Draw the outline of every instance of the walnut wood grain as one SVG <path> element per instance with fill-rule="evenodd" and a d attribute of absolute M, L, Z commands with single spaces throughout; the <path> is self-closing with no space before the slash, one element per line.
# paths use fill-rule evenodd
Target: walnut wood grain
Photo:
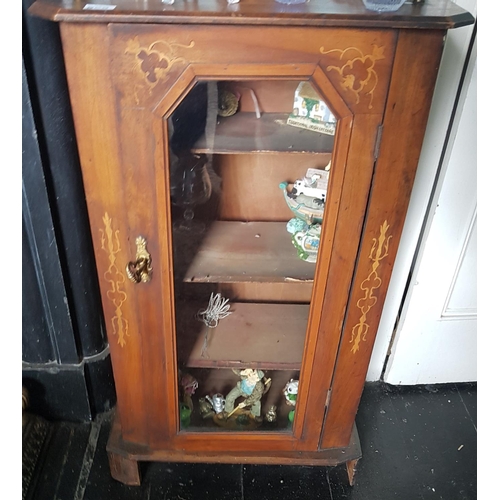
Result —
<path fill-rule="evenodd" d="M 130 486 L 139 486 L 141 483 L 141 477 L 138 460 L 136 460 L 127 458 L 120 453 L 108 452 L 108 458 L 111 474 L 114 479 Z"/>
<path fill-rule="evenodd" d="M 108 40 L 107 28 L 102 25 L 88 25 L 82 28 L 63 23 L 61 29 L 65 61 L 87 203 L 107 331 L 119 404 L 132 410 L 123 415 L 122 428 L 125 436 L 138 442 L 147 442 L 146 416 L 143 412 L 134 410 L 134 405 L 145 406 L 144 389 L 146 385 L 142 369 L 141 340 L 136 327 L 140 320 L 133 296 L 133 285 L 125 279 L 125 267 L 131 255 L 135 255 L 134 242 L 136 234 L 128 237 L 127 205 L 123 189 L 119 189 L 123 181 L 120 163 L 120 139 L 115 126 L 116 111 L 113 90 L 105 46 Z M 95 99 L 98 94 L 102 99 L 98 104 Z M 131 387 L 129 379 L 135 380 L 136 384 Z M 106 224 L 104 217 L 107 213 L 109 220 Z"/>
<path fill-rule="evenodd" d="M 190 319 L 195 311 L 203 308 L 204 304 L 195 305 L 189 302 L 185 318 L 178 317 L 178 355 L 182 365 L 197 368 L 254 368 L 264 370 L 300 370 L 304 347 L 304 341 L 308 323 L 309 305 L 232 303 L 230 308 L 231 314 L 220 321 L 216 328 L 208 328 L 201 322 Z M 205 356 L 203 354 L 205 335 L 207 335 L 207 350 Z"/>
<path fill-rule="evenodd" d="M 286 222 L 253 222 L 217 221 L 211 225 L 187 271 L 184 280 L 188 282 L 215 283 L 248 282 L 278 282 L 313 281 L 316 267 L 314 263 L 305 262 L 298 257 L 297 252 L 291 241 L 291 236 L 286 229 Z"/>
<path fill-rule="evenodd" d="M 276 82 L 284 81 L 287 94 L 289 81 L 310 81 L 339 119 L 352 112 L 373 114 L 382 111 L 398 32 L 391 30 L 362 31 L 340 28 L 327 33 L 321 28 L 309 28 L 305 39 L 303 28 L 276 26 L 242 26 L 218 25 L 208 28 L 202 25 L 140 25 L 115 23 L 108 26 L 112 39 L 110 50 L 112 54 L 111 72 L 123 106 L 137 107 L 140 103 L 148 108 L 153 107 L 155 115 L 166 118 L 199 80 L 239 81 L 271 80 L 276 88 Z M 337 93 L 329 91 L 333 85 Z"/>
<path fill-rule="evenodd" d="M 281 303 L 310 303 L 312 294 L 313 282 L 292 282 L 280 283 L 276 282 L 272 283 L 255 282 L 253 283 L 226 283 L 218 285 L 218 291 L 220 291 L 224 297 L 228 297 L 233 300 L 249 302 L 250 301 L 256 302 Z"/>
<path fill-rule="evenodd" d="M 130 23 L 188 23 L 261 25 L 266 24 L 281 25 L 366 28 L 389 28 L 393 29 L 408 28 L 449 29 L 467 25 L 473 22 L 472 16 L 449 0 L 426 0 L 422 5 L 403 5 L 397 12 L 377 13 L 367 10 L 360 0 L 317 0 L 288 8 L 272 0 L 243 0 L 234 6 L 215 0 L 206 0 L 202 3 L 190 4 L 190 8 L 185 10 L 183 2 L 177 2 L 171 6 L 163 4 L 160 0 L 151 0 L 139 3 L 132 0 L 115 0 L 116 9 L 110 10 L 83 10 L 86 3 L 75 0 L 69 4 L 64 0 L 37 0 L 31 8 L 31 12 L 41 17 L 59 22 Z"/>
<path fill-rule="evenodd" d="M 199 463 L 214 463 L 239 464 L 243 463 L 269 465 L 275 464 L 286 465 L 323 466 L 333 466 L 361 459 L 361 448 L 359 436 L 355 425 L 352 431 L 351 438 L 347 446 L 340 448 L 329 450 L 311 452 L 297 451 L 284 451 L 262 450 L 255 451 L 237 450 L 224 454 L 213 452 L 208 450 L 193 452 L 186 449 L 180 450 L 173 450 L 153 448 L 145 448 L 123 441 L 119 415 L 115 415 L 107 446 L 108 454 L 118 454 L 131 461 L 153 461 Z M 209 438 L 216 441 L 222 434 L 210 433 Z"/>

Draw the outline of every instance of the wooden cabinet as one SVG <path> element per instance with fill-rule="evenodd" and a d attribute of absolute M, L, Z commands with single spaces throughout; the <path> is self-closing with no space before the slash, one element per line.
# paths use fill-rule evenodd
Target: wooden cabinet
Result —
<path fill-rule="evenodd" d="M 412 187 L 446 30 L 472 23 L 473 17 L 450 2 L 436 0 L 403 7 L 395 13 L 379 14 L 365 10 L 361 1 L 327 2 L 315 0 L 294 8 L 266 0 L 244 0 L 232 6 L 210 0 L 202 4 L 118 1 L 109 7 L 55 0 L 36 0 L 30 12 L 59 22 L 117 393 L 117 411 L 108 446 L 112 476 L 129 484 L 139 484 L 138 461 L 187 461 L 346 465 L 351 478 L 361 451 L 355 425 L 356 414 Z M 253 370 L 261 379 L 265 395 L 235 412 L 229 396 L 240 378 Z M 288 117 L 306 113 L 317 124 L 323 120 L 312 112 L 316 97 L 333 116 L 335 135 L 291 126 Z M 289 379 L 299 381 L 295 407 L 282 393 Z M 213 396 L 220 393 L 226 400 L 226 411 L 217 414 Z M 210 300 L 219 302 L 222 314 L 210 316 Z M 194 394 L 182 388 L 186 378 L 197 382 Z M 301 191 L 294 182 L 301 179 L 312 191 Z M 326 201 L 319 183 L 326 179 Z M 312 225 L 318 231 L 306 241 Z M 239 388 L 250 393 L 254 383 Z"/>

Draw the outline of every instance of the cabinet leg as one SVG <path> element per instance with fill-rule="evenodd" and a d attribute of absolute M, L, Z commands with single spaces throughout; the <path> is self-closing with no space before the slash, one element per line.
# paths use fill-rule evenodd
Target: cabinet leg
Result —
<path fill-rule="evenodd" d="M 355 481 L 354 478 L 356 470 L 356 466 L 358 461 L 358 459 L 354 460 L 353 460 L 346 462 L 346 467 L 350 486 L 353 486 Z"/>
<path fill-rule="evenodd" d="M 108 457 L 111 473 L 111 475 L 114 479 L 127 485 L 140 485 L 141 480 L 140 476 L 139 465 L 136 460 L 129 459 L 117 454 L 108 451 Z"/>

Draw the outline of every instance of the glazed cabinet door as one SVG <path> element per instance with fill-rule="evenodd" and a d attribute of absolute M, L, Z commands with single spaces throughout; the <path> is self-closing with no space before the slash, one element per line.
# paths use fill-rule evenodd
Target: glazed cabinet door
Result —
<path fill-rule="evenodd" d="M 69 81 L 118 397 L 118 410 L 123 440 L 156 449 L 227 451 L 232 450 L 316 450 L 319 446 L 373 172 L 375 144 L 384 109 L 396 38 L 395 32 L 313 28 L 224 26 L 88 25 L 61 25 Z"/>

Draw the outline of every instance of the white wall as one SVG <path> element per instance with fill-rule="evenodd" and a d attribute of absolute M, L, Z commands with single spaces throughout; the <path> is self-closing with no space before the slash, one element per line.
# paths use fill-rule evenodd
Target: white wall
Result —
<path fill-rule="evenodd" d="M 433 188 L 451 117 L 473 30 L 473 25 L 448 31 L 446 40 L 420 159 L 399 248 L 380 323 L 367 375 L 367 381 L 376 381 L 380 380 L 389 349 L 408 278 L 424 222 L 426 210 L 431 198 Z M 476 16 L 476 0 L 457 0 L 456 3 Z"/>
<path fill-rule="evenodd" d="M 431 210 L 416 264 L 416 268 L 404 306 L 404 314 L 398 326 L 384 378 L 387 383 L 410 385 L 477 381 L 477 211 L 477 91 L 476 52 L 474 46 L 444 158 L 438 183 L 437 195 L 432 199 Z"/>

